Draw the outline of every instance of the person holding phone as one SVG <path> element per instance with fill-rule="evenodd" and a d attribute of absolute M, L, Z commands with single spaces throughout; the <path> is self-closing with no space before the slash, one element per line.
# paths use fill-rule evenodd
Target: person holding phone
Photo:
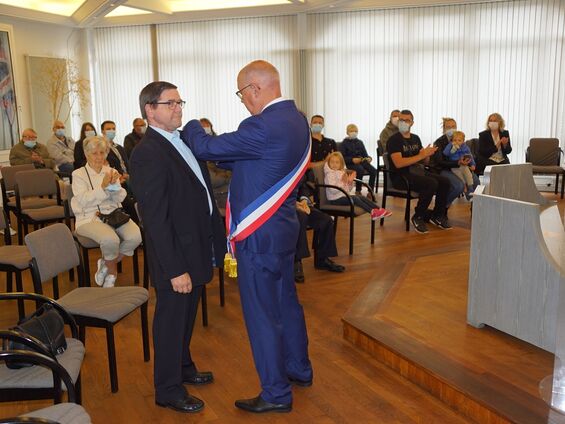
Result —
<path fill-rule="evenodd" d="M 510 163 L 507 155 L 511 153 L 512 150 L 509 133 L 505 126 L 505 121 L 499 113 L 493 113 L 488 116 L 486 126 L 486 130 L 479 133 L 479 144 L 477 162 L 477 172 L 482 174 L 487 166 L 506 164 Z"/>

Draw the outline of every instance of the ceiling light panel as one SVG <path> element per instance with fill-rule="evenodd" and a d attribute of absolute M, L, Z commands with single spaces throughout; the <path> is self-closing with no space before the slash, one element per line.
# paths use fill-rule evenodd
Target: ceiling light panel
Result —
<path fill-rule="evenodd" d="M 85 0 L 0 0 L 0 4 L 22 8 L 69 17 L 80 7 Z"/>
<path fill-rule="evenodd" d="M 151 12 L 131 7 L 123 6 L 119 6 L 111 12 L 106 15 L 106 17 L 112 17 L 131 16 L 140 15 L 151 14 Z"/>
<path fill-rule="evenodd" d="M 267 6 L 276 5 L 291 4 L 290 0 L 171 0 L 169 1 L 172 12 L 179 12 L 205 10 L 229 9 L 238 8 Z"/>

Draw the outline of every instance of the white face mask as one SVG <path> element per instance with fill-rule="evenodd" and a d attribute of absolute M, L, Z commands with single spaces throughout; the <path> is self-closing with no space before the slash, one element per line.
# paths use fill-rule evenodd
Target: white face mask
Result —
<path fill-rule="evenodd" d="M 398 127 L 399 117 L 392 117 L 391 119 L 391 123 L 396 127 Z"/>
<path fill-rule="evenodd" d="M 211 127 L 203 127 L 204 130 L 207 135 L 212 135 L 212 131 Z"/>
<path fill-rule="evenodd" d="M 89 131 L 85 131 L 85 137 L 91 137 L 96 136 L 96 132 L 93 130 L 87 130 Z"/>
<path fill-rule="evenodd" d="M 495 121 L 493 122 L 489 122 L 488 125 L 489 129 L 493 131 L 495 131 L 499 129 L 499 123 Z"/>
<path fill-rule="evenodd" d="M 350 132 L 348 135 L 350 139 L 356 139 L 358 135 L 358 133 L 356 132 Z"/>

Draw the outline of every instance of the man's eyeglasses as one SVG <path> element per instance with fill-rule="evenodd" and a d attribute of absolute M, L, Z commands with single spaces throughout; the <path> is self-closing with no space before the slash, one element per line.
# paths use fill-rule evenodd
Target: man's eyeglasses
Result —
<path fill-rule="evenodd" d="M 248 84 L 248 85 L 244 87 L 240 90 L 239 90 L 235 93 L 237 97 L 241 100 L 243 96 L 242 92 L 246 89 L 254 85 L 252 84 Z"/>
<path fill-rule="evenodd" d="M 167 105 L 169 109 L 173 110 L 177 104 L 181 109 L 185 107 L 186 101 L 182 100 L 177 100 L 179 101 L 173 100 L 167 100 L 169 101 L 156 102 L 152 102 L 149 104 L 156 105 Z"/>

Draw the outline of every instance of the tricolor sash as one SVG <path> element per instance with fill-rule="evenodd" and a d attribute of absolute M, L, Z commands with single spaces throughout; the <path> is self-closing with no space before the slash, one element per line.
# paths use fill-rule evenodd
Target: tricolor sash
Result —
<path fill-rule="evenodd" d="M 235 243 L 243 240 L 249 236 L 265 223 L 278 209 L 298 184 L 305 172 L 310 161 L 311 141 L 309 141 L 308 145 L 301 159 L 291 172 L 243 209 L 240 214 L 239 219 L 232 216 L 230 205 L 230 196 L 229 192 L 226 204 L 226 227 L 228 250 L 231 254 L 235 256 Z"/>

